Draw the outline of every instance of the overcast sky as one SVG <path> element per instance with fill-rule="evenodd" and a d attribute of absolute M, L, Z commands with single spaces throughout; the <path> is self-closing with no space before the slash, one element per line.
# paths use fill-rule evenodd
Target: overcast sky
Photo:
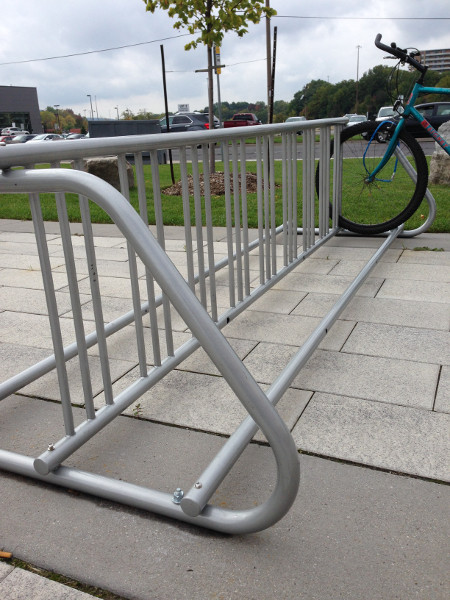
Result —
<path fill-rule="evenodd" d="M 204 47 L 186 52 L 183 47 L 191 37 L 174 37 L 186 32 L 173 30 L 173 22 L 163 10 L 147 14 L 143 0 L 1 0 L 0 41 L 0 85 L 30 86 L 37 88 L 40 108 L 57 104 L 89 116 L 90 106 L 87 94 L 91 94 L 95 110 L 99 117 L 116 118 L 116 105 L 120 113 L 127 108 L 134 112 L 143 109 L 157 113 L 164 111 L 160 44 L 164 45 L 170 111 L 176 111 L 179 104 L 189 103 L 190 110 L 203 109 L 207 104 L 206 74 L 193 72 L 207 66 Z M 279 15 L 270 24 L 276 26 L 278 39 L 275 87 L 275 100 L 291 100 L 296 92 L 312 79 L 323 79 L 334 83 L 347 79 L 356 79 L 359 47 L 359 76 L 377 64 L 390 64 L 373 44 L 376 33 L 382 33 L 384 42 L 396 41 L 399 46 L 423 49 L 450 48 L 450 0 L 411 0 L 394 3 L 390 0 L 368 3 L 351 0 L 317 0 L 310 2 L 299 0 L 270 0 Z M 266 64 L 266 22 L 250 26 L 248 34 L 242 39 L 231 33 L 225 35 L 221 52 L 222 63 L 226 65 L 220 78 L 221 101 L 267 101 Z M 49 60 L 36 60 L 84 52 L 89 54 Z M 134 44 L 140 45 L 102 52 L 95 51 Z"/>

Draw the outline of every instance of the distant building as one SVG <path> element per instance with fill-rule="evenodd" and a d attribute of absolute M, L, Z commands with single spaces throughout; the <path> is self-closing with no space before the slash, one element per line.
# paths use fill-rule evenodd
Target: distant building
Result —
<path fill-rule="evenodd" d="M 35 133 L 39 133 L 43 132 L 38 101 L 37 89 L 33 87 L 5 86 L 0 86 L 0 129 L 13 125 L 22 129 Z"/>
<path fill-rule="evenodd" d="M 429 69 L 441 72 L 446 71 L 450 71 L 450 49 L 437 49 L 435 50 L 420 50 L 420 55 L 419 59 L 423 64 L 428 65 Z"/>

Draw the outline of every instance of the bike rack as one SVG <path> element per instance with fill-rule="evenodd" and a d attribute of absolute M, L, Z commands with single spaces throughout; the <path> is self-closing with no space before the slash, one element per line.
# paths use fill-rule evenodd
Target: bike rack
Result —
<path fill-rule="evenodd" d="M 53 355 L 0 384 L 0 401 L 56 368 L 65 436 L 50 445 L 43 443 L 41 454 L 33 457 L 0 449 L 0 468 L 29 477 L 98 496 L 226 533 L 249 533 L 269 527 L 285 515 L 296 498 L 299 482 L 298 452 L 288 429 L 274 408 L 281 397 L 402 228 L 393 231 L 267 391 L 263 392 L 226 340 L 220 330 L 336 234 L 340 200 L 340 168 L 332 170 L 333 220 L 329 226 L 330 166 L 330 127 L 338 137 L 343 118 L 303 123 L 303 215 L 297 215 L 297 124 L 260 127 L 256 141 L 257 165 L 258 238 L 250 243 L 246 212 L 247 203 L 246 186 L 240 185 L 238 175 L 246 176 L 244 132 L 229 131 L 182 134 L 170 138 L 171 146 L 179 149 L 185 223 L 187 274 L 186 280 L 166 254 L 157 154 L 158 149 L 167 147 L 167 137 L 158 135 L 80 142 L 53 144 L 51 148 L 5 148 L 0 161 L 0 193 L 29 193 L 53 344 Z M 63 462 L 201 346 L 249 414 L 185 494 L 177 489 L 171 494 L 65 466 Z M 126 239 L 134 309 L 105 326 L 88 200 L 105 210 Z M 214 506 L 208 502 L 260 427 L 273 451 L 277 467 L 277 482 L 271 495 L 261 504 L 245 510 L 231 510 Z M 39 193 L 55 194 L 69 287 L 76 341 L 64 348 Z M 228 258 L 216 262 L 210 209 L 211 195 L 207 185 L 202 196 L 199 185 L 199 164 L 208 182 L 208 143 L 223 143 Z M 65 193 L 74 193 L 79 197 L 96 328 L 95 334 L 85 335 Z M 131 385 L 114 397 L 106 339 L 132 322 L 135 326 L 139 374 Z M 121 192 L 82 170 L 82 157 L 118 155 Z M 79 358 L 86 419 L 75 427 L 66 363 L 73 355 Z M 274 135 L 282 133 L 282 191 L 283 225 L 275 226 Z M 149 232 L 142 158 L 143 150 L 150 151 L 157 237 Z M 87 349 L 98 344 L 105 400 L 100 409 L 95 406 Z M 315 207 L 314 173 L 315 169 L 314 143 L 316 127 L 321 131 L 321 157 L 325 157 L 319 207 Z M 140 213 L 130 206 L 125 154 L 133 151 L 135 157 Z M 174 349 L 171 321 L 174 308 L 192 332 L 191 340 Z M 217 300 L 216 276 L 220 269 L 228 270 L 229 308 L 219 315 Z M 143 317 L 149 316 L 154 366 L 148 370 L 143 330 Z M 250 284 L 249 261 L 253 251 L 259 258 L 259 285 L 253 290 Z M 194 185 L 194 216 L 190 211 L 187 169 L 187 149 L 190 153 Z M 138 280 L 137 259 L 145 266 L 147 298 L 143 303 Z M 166 358 L 159 337 L 157 308 L 162 310 L 166 337 Z M 18 165 L 29 167 L 43 161 L 52 163 L 53 169 L 11 168 Z M 191 217 L 195 220 L 197 263 L 195 267 Z M 298 220 L 303 224 L 302 248 L 297 247 Z M 76 169 L 58 168 L 62 161 L 73 159 Z M 282 259 L 277 254 L 277 240 L 281 239 Z M 202 207 L 207 218 L 205 231 L 201 219 Z M 318 235 L 315 229 L 315 216 L 319 218 Z M 337 151 L 335 165 L 343 160 Z M 155 284 L 161 287 L 162 294 L 155 293 Z"/>

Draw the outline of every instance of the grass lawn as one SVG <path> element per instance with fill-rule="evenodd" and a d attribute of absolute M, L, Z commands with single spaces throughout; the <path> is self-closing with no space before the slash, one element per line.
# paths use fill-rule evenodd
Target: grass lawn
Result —
<path fill-rule="evenodd" d="M 31 214 L 27 194 L 0 194 L 0 218 L 24 220 L 31 220 Z M 450 232 L 450 186 L 431 186 L 430 189 L 436 200 L 437 206 L 437 213 L 435 221 L 429 231 L 434 232 Z M 162 207 L 164 223 L 168 225 L 183 225 L 183 213 L 182 200 L 180 196 L 170 196 L 162 193 Z M 226 222 L 224 202 L 224 196 L 213 196 L 211 202 L 213 226 L 224 226 Z M 42 209 L 44 220 L 57 221 L 57 214 L 54 196 L 50 194 L 41 194 Z M 149 219 L 151 224 L 155 223 L 154 214 L 151 169 L 150 165 L 144 165 L 144 173 L 147 190 L 147 200 Z M 257 202 L 256 193 L 247 193 L 248 207 L 248 221 L 251 228 L 257 227 Z M 76 222 L 81 220 L 77 196 L 73 194 L 66 194 L 69 220 Z M 416 228 L 422 223 L 428 212 L 425 201 L 416 213 L 406 224 L 406 229 Z M 93 223 L 111 223 L 108 215 L 91 202 L 91 214 Z M 159 169 L 161 188 L 163 190 L 171 185 L 170 170 L 169 165 L 161 165 Z M 277 225 L 282 223 L 282 217 L 281 186 L 276 188 L 276 217 Z M 302 204 L 302 174 L 301 163 L 299 163 L 298 176 L 298 211 L 301 216 Z M 282 172 L 281 162 L 277 161 L 275 165 L 275 181 L 281 184 Z M 134 207 L 138 207 L 137 188 L 133 188 L 130 193 L 131 202 Z M 247 162 L 247 171 L 256 173 L 256 162 Z M 175 164 L 174 169 L 176 180 L 180 178 L 179 166 Z M 223 171 L 223 165 L 219 161 L 216 166 L 217 171 Z M 193 198 L 191 201 L 192 224 L 194 224 Z"/>

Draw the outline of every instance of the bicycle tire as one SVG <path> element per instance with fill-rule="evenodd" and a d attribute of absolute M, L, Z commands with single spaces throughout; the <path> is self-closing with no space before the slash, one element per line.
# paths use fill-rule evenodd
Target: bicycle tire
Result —
<path fill-rule="evenodd" d="M 366 122 L 344 128 L 341 133 L 340 140 L 343 157 L 341 210 L 338 222 L 339 226 L 357 234 L 368 235 L 375 235 L 394 229 L 408 220 L 418 208 L 426 192 L 428 181 L 428 168 L 425 156 L 418 142 L 406 131 L 400 132 L 398 148 L 402 151 L 417 174 L 415 183 L 400 162 L 398 160 L 394 176 L 389 175 L 394 171 L 395 157 L 391 158 L 387 164 L 372 183 L 366 183 L 367 176 L 379 162 L 384 153 L 384 149 L 376 140 L 376 135 L 383 131 L 389 138 L 389 123 L 383 124 L 371 142 L 369 141 L 380 123 Z M 320 162 L 316 170 L 316 190 L 319 195 Z M 334 154 L 334 141 L 331 141 L 331 158 Z"/>

